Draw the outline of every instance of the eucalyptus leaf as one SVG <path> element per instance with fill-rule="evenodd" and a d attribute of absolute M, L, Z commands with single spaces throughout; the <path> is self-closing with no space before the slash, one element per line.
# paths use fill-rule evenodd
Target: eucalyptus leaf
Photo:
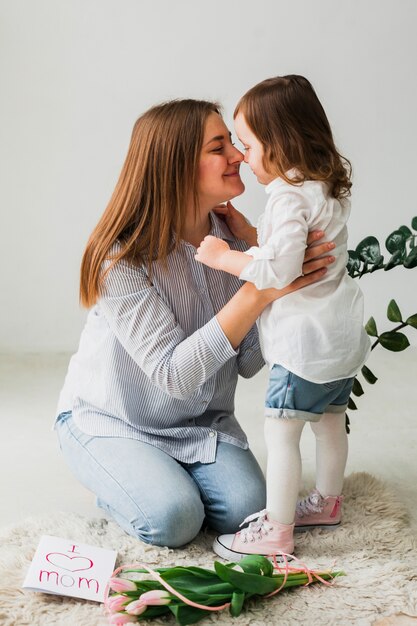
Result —
<path fill-rule="evenodd" d="M 348 400 L 348 408 L 352 410 L 357 410 L 357 406 L 351 396 L 350 396 Z"/>
<path fill-rule="evenodd" d="M 362 261 L 366 263 L 374 263 L 379 261 L 381 256 L 380 245 L 378 239 L 373 236 L 368 236 L 360 242 L 356 248 L 356 251 Z"/>
<path fill-rule="evenodd" d="M 355 250 L 348 250 L 348 256 L 347 269 L 350 276 L 354 276 L 355 272 L 359 272 L 361 263 L 359 256 Z"/>
<path fill-rule="evenodd" d="M 370 270 L 370 274 L 371 273 L 383 267 L 384 259 L 384 258 L 381 254 L 380 257 L 376 259 Z"/>
<path fill-rule="evenodd" d="M 401 250 L 396 250 L 393 254 L 387 263 L 384 268 L 384 271 L 388 271 L 399 265 L 402 265 L 405 257 L 405 252 Z"/>
<path fill-rule="evenodd" d="M 362 386 L 358 380 L 359 379 L 355 378 L 353 383 L 352 392 L 354 395 L 359 396 L 363 395 L 364 392 Z"/>
<path fill-rule="evenodd" d="M 399 308 L 395 300 L 393 298 L 389 303 L 387 310 L 387 316 L 390 321 L 395 322 L 402 322 L 402 316 Z"/>
<path fill-rule="evenodd" d="M 399 230 L 405 235 L 407 239 L 411 236 L 412 236 L 412 232 L 409 228 L 409 227 L 405 225 L 401 225 L 398 230 Z"/>
<path fill-rule="evenodd" d="M 412 315 L 406 319 L 406 324 L 412 327 L 417 329 L 417 313 Z"/>
<path fill-rule="evenodd" d="M 387 238 L 385 242 L 385 246 L 390 253 L 393 253 L 399 250 L 401 251 L 405 250 L 406 240 L 407 238 L 401 230 L 396 230 L 391 233 Z"/>
<path fill-rule="evenodd" d="M 397 352 L 402 351 L 407 348 L 410 344 L 408 338 L 403 333 L 395 331 L 391 331 L 382 333 L 379 337 L 379 341 L 384 348 L 388 350 Z"/>
<path fill-rule="evenodd" d="M 403 263 L 404 267 L 409 269 L 413 268 L 417 266 L 417 246 L 413 247 Z"/>
<path fill-rule="evenodd" d="M 373 317 L 371 317 L 368 321 L 365 326 L 365 329 L 368 335 L 373 336 L 378 336 L 378 333 L 376 323 Z"/>
<path fill-rule="evenodd" d="M 374 384 L 378 379 L 368 367 L 364 365 L 361 369 L 361 371 L 366 381 L 370 384 Z"/>

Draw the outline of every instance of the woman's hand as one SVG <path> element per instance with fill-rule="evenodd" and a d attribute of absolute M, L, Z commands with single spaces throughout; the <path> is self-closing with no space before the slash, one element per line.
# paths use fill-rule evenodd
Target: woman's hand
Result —
<path fill-rule="evenodd" d="M 223 218 L 230 230 L 235 237 L 246 242 L 250 246 L 257 246 L 257 234 L 256 230 L 247 220 L 244 215 L 240 212 L 229 202 L 226 203 L 228 204 L 215 207 L 214 212 Z"/>
<path fill-rule="evenodd" d="M 318 240 L 322 239 L 325 234 L 323 231 L 314 231 L 308 234 L 307 244 L 308 246 L 305 253 L 303 268 L 303 276 L 300 276 L 289 285 L 282 289 L 267 289 L 258 293 L 263 294 L 271 302 L 304 287 L 319 281 L 327 273 L 327 266 L 335 261 L 335 257 L 328 253 L 335 248 L 334 242 L 328 242 L 317 244 Z"/>

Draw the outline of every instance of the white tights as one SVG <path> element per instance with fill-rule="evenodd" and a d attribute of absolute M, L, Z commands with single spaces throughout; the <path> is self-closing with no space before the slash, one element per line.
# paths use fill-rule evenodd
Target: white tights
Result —
<path fill-rule="evenodd" d="M 293 523 L 297 499 L 301 481 L 301 465 L 300 440 L 305 421 L 293 419 L 273 418 L 266 418 L 264 431 L 268 455 L 266 476 L 267 488 L 267 507 L 272 519 L 284 524 L 289 524 Z M 345 413 L 324 413 L 319 422 L 309 422 L 316 438 L 316 487 L 322 496 L 335 495 L 341 495 L 348 450 L 348 441 L 345 426 Z"/>

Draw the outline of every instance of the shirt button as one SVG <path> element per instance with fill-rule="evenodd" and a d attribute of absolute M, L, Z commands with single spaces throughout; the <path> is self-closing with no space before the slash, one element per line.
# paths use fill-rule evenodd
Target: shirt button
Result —
<path fill-rule="evenodd" d="M 210 431 L 209 433 L 209 437 L 213 437 L 215 436 L 215 432 L 214 431 Z"/>

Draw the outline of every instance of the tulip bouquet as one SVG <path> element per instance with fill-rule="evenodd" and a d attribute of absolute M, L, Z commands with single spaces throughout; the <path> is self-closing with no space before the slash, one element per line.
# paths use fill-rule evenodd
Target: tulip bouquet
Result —
<path fill-rule="evenodd" d="M 233 617 L 240 615 L 247 599 L 268 598 L 287 588 L 318 582 L 328 584 L 344 572 L 321 572 L 310 570 L 299 561 L 299 567 L 290 566 L 285 556 L 282 565 L 258 555 L 244 557 L 238 564 L 214 562 L 214 570 L 191 566 L 187 567 L 179 566 L 153 570 L 144 565 L 124 566 L 115 571 L 107 587 L 105 606 L 110 623 L 117 626 L 158 617 L 172 612 L 178 624 L 184 625 L 193 624 L 201 620 L 210 612 L 228 609 Z"/>

